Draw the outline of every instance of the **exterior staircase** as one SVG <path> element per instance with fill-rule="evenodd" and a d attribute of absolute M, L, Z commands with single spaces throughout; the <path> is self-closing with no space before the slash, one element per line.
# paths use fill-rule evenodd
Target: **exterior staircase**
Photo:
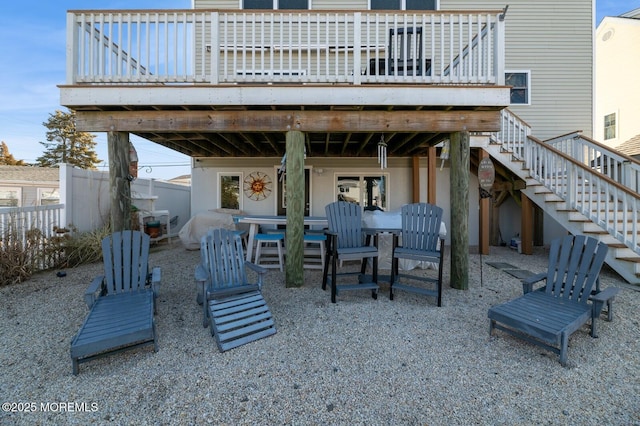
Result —
<path fill-rule="evenodd" d="M 572 234 L 590 235 L 609 245 L 606 263 L 630 284 L 640 284 L 640 196 L 638 192 L 640 185 L 640 162 L 607 147 L 576 132 L 545 141 L 541 141 L 530 135 L 530 127 L 508 110 L 503 110 L 502 132 L 491 136 L 489 144 L 485 148 L 492 158 L 510 170 L 526 183 L 526 188 L 520 191 Z"/>

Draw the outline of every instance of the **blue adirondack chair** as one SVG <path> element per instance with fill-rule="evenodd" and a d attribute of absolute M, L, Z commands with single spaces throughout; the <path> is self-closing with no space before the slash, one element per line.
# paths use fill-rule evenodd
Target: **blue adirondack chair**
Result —
<path fill-rule="evenodd" d="M 202 238 L 201 249 L 201 261 L 195 271 L 195 280 L 200 283 L 199 298 L 203 299 L 203 327 L 210 326 L 220 352 L 275 334 L 276 330 L 272 315 L 261 292 L 266 269 L 245 260 L 241 237 L 235 231 L 220 228 L 211 230 Z M 249 283 L 246 273 L 247 267 L 257 273 L 257 283 Z"/>
<path fill-rule="evenodd" d="M 437 206 L 426 203 L 415 203 L 402 206 L 401 213 L 402 220 L 401 245 L 394 244 L 392 255 L 392 262 L 390 282 L 390 300 L 394 299 L 394 290 L 401 290 L 435 297 L 439 308 L 442 302 L 442 281 L 444 241 L 439 235 L 443 213 L 443 209 Z M 434 263 L 438 264 L 437 278 L 420 274 L 399 273 L 399 259 L 406 259 Z M 419 283 L 435 284 L 435 288 L 420 286 Z M 397 277 L 403 280 L 396 282 Z"/>
<path fill-rule="evenodd" d="M 358 205 L 344 201 L 339 201 L 328 204 L 325 208 L 328 224 L 328 228 L 325 232 L 327 236 L 326 253 L 326 259 L 323 271 L 322 289 L 326 290 L 327 282 L 331 287 L 331 302 L 336 304 L 336 296 L 339 291 L 346 290 L 371 290 L 373 299 L 377 299 L 378 289 L 377 279 L 378 249 L 365 243 L 365 237 L 362 227 L 362 211 Z M 362 262 L 360 272 L 337 272 L 339 262 L 357 260 Z M 357 274 L 359 283 L 355 284 L 337 284 L 337 278 Z M 372 277 L 371 281 L 363 278 L 368 259 L 372 259 Z M 331 266 L 331 277 L 328 276 L 328 271 Z"/>
<path fill-rule="evenodd" d="M 488 315 L 490 322 L 490 336 L 494 328 L 501 330 L 547 349 L 560 355 L 560 362 L 564 367 L 567 362 L 568 341 L 571 335 L 591 319 L 591 337 L 597 337 L 596 322 L 602 308 L 602 300 L 589 301 L 594 285 L 598 279 L 608 248 L 605 244 L 593 238 L 581 235 L 569 236 L 553 241 L 550 248 L 548 272 L 524 280 L 523 285 L 525 291 L 524 295 L 508 302 L 489 308 Z M 531 291 L 533 283 L 542 279 L 546 280 L 545 286 L 537 291 Z"/>
<path fill-rule="evenodd" d="M 137 231 L 123 231 L 114 233 L 102 239 L 102 247 L 104 267 L 104 274 L 95 278 L 85 293 L 85 301 L 90 310 L 79 331 L 72 340 L 70 349 L 73 374 L 77 375 L 79 371 L 79 364 L 127 348 L 150 345 L 157 351 L 157 339 L 154 318 L 156 307 L 155 300 L 158 294 L 161 277 L 160 267 L 154 267 L 150 274 L 148 265 L 150 238 L 147 234 Z"/>

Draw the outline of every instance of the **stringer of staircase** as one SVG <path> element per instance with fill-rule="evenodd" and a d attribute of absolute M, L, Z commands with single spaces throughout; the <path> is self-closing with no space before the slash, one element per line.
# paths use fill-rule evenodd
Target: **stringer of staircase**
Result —
<path fill-rule="evenodd" d="M 527 197 L 571 233 L 575 235 L 582 234 L 595 237 L 609 246 L 606 263 L 629 283 L 640 284 L 640 197 L 637 192 L 640 181 L 640 163 L 583 136 L 578 132 L 545 141 L 541 141 L 529 135 L 530 128 L 506 110 L 503 114 L 503 131 L 491 137 L 489 145 L 485 149 L 493 158 L 520 178 L 526 183 L 526 188 L 521 190 Z"/>

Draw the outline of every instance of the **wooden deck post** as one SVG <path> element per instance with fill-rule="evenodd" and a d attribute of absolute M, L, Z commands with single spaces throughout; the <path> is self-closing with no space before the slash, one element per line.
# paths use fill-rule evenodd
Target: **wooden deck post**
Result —
<path fill-rule="evenodd" d="M 131 229 L 131 195 L 129 175 L 129 167 L 130 163 L 129 152 L 129 134 L 126 132 L 110 132 L 108 134 L 108 146 L 110 189 L 110 220 L 111 232 L 117 232 Z"/>
<path fill-rule="evenodd" d="M 415 154 L 412 158 L 412 202 L 416 203 L 420 202 L 420 157 Z"/>
<path fill-rule="evenodd" d="M 529 198 L 521 191 L 521 207 L 522 211 L 521 220 L 521 248 L 522 254 L 532 255 L 533 249 L 534 208 L 533 204 Z"/>
<path fill-rule="evenodd" d="M 286 196 L 287 210 L 286 240 L 287 252 L 285 266 L 285 287 L 299 287 L 303 285 L 304 277 L 303 265 L 304 259 L 304 225 L 305 191 L 304 160 L 304 144 L 305 140 L 304 133 L 297 131 L 287 131 L 286 136 Z"/>
<path fill-rule="evenodd" d="M 437 205 L 436 201 L 437 189 L 436 191 L 437 185 L 436 174 L 437 167 L 436 162 L 437 150 L 435 146 L 428 147 L 428 166 L 427 173 L 428 178 L 427 185 L 427 202 L 434 205 Z"/>
<path fill-rule="evenodd" d="M 450 171 L 451 225 L 451 251 L 450 286 L 454 288 L 464 290 L 468 289 L 469 273 L 469 238 L 468 234 L 469 208 L 470 140 L 469 131 L 450 133 Z"/>

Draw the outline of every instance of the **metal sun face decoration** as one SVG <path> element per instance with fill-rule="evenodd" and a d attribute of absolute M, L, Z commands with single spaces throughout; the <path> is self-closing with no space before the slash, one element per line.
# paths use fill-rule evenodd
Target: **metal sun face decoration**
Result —
<path fill-rule="evenodd" d="M 272 180 L 268 175 L 262 172 L 256 171 L 249 174 L 244 180 L 244 185 L 243 189 L 246 197 L 253 200 L 258 201 L 266 199 L 272 193 Z"/>

